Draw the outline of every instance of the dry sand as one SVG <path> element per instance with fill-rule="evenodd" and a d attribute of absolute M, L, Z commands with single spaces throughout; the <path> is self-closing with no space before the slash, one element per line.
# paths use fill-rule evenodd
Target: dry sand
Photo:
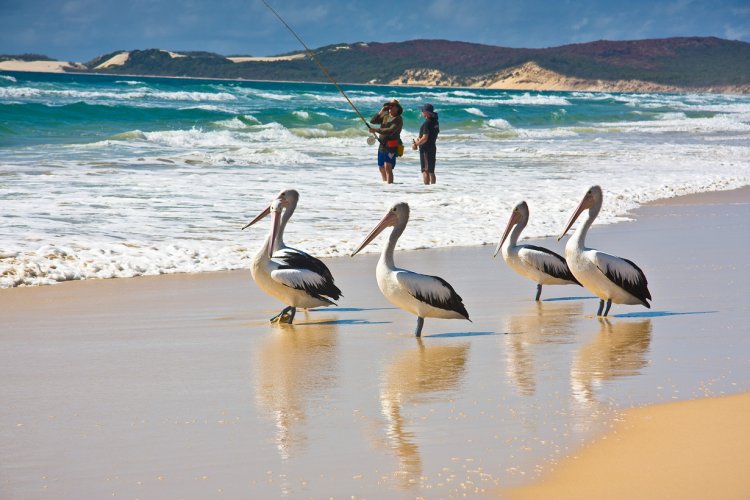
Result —
<path fill-rule="evenodd" d="M 374 281 L 375 254 L 327 260 L 345 296 L 339 306 L 299 314 L 294 326 L 267 324 L 282 306 L 256 289 L 247 271 L 77 282 L 45 287 L 0 290 L 0 498 L 260 498 L 293 497 L 443 498 L 502 491 L 534 481 L 544 470 L 610 429 L 618 433 L 605 442 L 626 447 L 638 442 L 638 416 L 677 411 L 668 420 L 699 440 L 694 451 L 647 439 L 659 452 L 681 456 L 729 457 L 743 431 L 727 412 L 739 411 L 718 400 L 636 410 L 632 436 L 614 425 L 621 410 L 636 406 L 750 392 L 749 304 L 750 187 L 732 192 L 679 200 L 636 210 L 637 222 L 592 228 L 588 244 L 633 259 L 647 274 L 654 299 L 653 309 L 614 305 L 607 321 L 592 317 L 598 302 L 579 287 L 545 287 L 542 303 L 533 303 L 534 285 L 510 271 L 487 246 L 397 253 L 399 266 L 445 277 L 463 297 L 473 321 L 426 320 L 423 340 L 413 339 L 414 318 L 384 301 Z M 677 468 L 652 468 L 648 483 L 680 498 L 679 478 L 705 477 L 719 497 L 743 496 L 746 462 L 723 460 L 717 468 L 741 478 L 734 482 L 710 474 L 706 465 L 687 459 Z M 706 405 L 719 425 L 708 426 L 682 419 Z M 605 497 L 630 496 L 614 479 Z M 550 239 L 534 242 L 559 251 L 563 245 Z M 508 214 L 497 214 L 498 237 Z M 286 238 L 294 242 L 293 223 Z"/>
<path fill-rule="evenodd" d="M 30 61 L 8 60 L 6 61 L 0 61 L 0 70 L 5 71 L 38 72 L 63 73 L 68 69 L 85 69 L 85 66 L 79 63 L 60 61 Z"/>
<path fill-rule="evenodd" d="M 268 62 L 289 61 L 294 60 L 301 59 L 305 57 L 305 53 L 299 53 L 283 56 L 247 56 L 227 57 L 227 59 L 231 61 L 236 63 L 251 62 Z"/>
<path fill-rule="evenodd" d="M 750 468 L 750 393 L 739 395 L 682 402 L 630 410 L 610 434 L 581 450 L 565 461 L 538 484 L 505 492 L 505 497 L 512 499 L 658 499 L 672 498 L 700 500 L 710 498 L 733 499 L 750 499 L 750 478 L 746 475 Z"/>
<path fill-rule="evenodd" d="M 115 66 L 121 66 L 125 64 L 128 60 L 130 56 L 130 52 L 122 52 L 113 56 L 107 60 L 95 67 L 95 69 L 104 69 L 109 68 Z"/>

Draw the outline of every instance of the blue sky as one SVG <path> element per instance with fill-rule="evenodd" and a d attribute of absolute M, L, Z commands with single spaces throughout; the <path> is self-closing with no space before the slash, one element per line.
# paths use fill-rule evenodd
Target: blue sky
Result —
<path fill-rule="evenodd" d="M 750 42 L 750 0 L 629 0 L 621 2 L 609 0 L 497 0 L 406 0 L 392 2 L 316 0 L 268 0 L 312 48 L 338 43 L 427 39 L 446 39 L 520 48 L 539 48 L 604 39 L 625 40 L 679 36 L 710 36 Z M 204 50 L 227 55 L 272 55 L 299 50 L 301 46 L 259 0 L 0 0 L 0 54 L 39 53 L 61 60 L 84 61 L 115 50 L 158 48 L 177 51 Z"/>

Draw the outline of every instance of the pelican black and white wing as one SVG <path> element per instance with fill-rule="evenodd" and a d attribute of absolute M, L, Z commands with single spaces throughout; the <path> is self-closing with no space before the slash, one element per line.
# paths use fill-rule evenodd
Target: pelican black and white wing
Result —
<path fill-rule="evenodd" d="M 610 280 L 618 286 L 639 300 L 645 307 L 650 308 L 647 300 L 651 300 L 651 295 L 648 289 L 648 283 L 645 275 L 641 269 L 634 263 L 630 260 L 614 256 L 598 251 L 594 251 L 594 262 L 599 270 Z"/>
<path fill-rule="evenodd" d="M 528 265 L 556 278 L 572 282 L 580 285 L 579 281 L 573 276 L 565 259 L 560 255 L 546 248 L 533 245 L 523 245 L 518 253 L 520 259 Z"/>
<path fill-rule="evenodd" d="M 436 276 L 430 276 L 403 270 L 397 272 L 396 278 L 400 285 L 402 285 L 407 292 L 418 300 L 437 308 L 457 312 L 465 318 L 469 320 L 469 315 L 462 301 L 462 299 L 448 282 L 441 278 Z"/>
<path fill-rule="evenodd" d="M 328 268 L 323 262 L 301 250 L 290 247 L 285 247 L 274 253 L 273 257 L 275 260 L 282 261 L 287 265 L 301 269 L 305 269 L 317 274 L 323 278 L 324 283 L 327 283 L 326 287 L 330 293 L 325 293 L 336 301 L 342 296 L 341 291 L 335 284 L 332 274 Z"/>
<path fill-rule="evenodd" d="M 271 274 L 272 280 L 291 288 L 302 290 L 314 297 L 332 304 L 341 296 L 341 291 L 334 283 L 329 271 L 321 261 L 303 253 L 281 251 L 274 254 L 273 260 L 278 264 Z M 320 266 L 326 270 L 321 273 Z"/>

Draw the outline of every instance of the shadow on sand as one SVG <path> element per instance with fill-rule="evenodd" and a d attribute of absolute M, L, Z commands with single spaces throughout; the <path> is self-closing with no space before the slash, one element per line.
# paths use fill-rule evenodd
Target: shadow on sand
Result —
<path fill-rule="evenodd" d="M 554 298 L 542 299 L 542 302 L 552 302 L 563 301 L 584 300 L 597 299 L 598 301 L 598 297 L 592 296 L 576 296 L 572 297 L 560 297 Z"/>
<path fill-rule="evenodd" d="M 642 312 L 635 312 L 620 314 L 613 315 L 610 317 L 619 318 L 648 318 L 672 316 L 685 315 L 712 314 L 718 313 L 720 311 L 705 311 L 683 312 L 657 311 L 644 311 Z"/>
<path fill-rule="evenodd" d="M 454 332 L 452 333 L 447 333 L 427 335 L 423 336 L 423 338 L 462 338 L 478 336 L 486 336 L 501 335 L 496 332 Z"/>

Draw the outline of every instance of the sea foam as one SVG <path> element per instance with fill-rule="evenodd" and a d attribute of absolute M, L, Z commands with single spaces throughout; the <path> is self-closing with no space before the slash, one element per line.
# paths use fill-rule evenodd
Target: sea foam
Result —
<path fill-rule="evenodd" d="M 526 200 L 532 213 L 524 237 L 557 235 L 587 186 L 601 184 L 606 198 L 597 223 L 604 224 L 627 220 L 629 210 L 654 199 L 702 191 L 728 189 L 750 184 L 750 98 L 741 96 L 633 94 L 545 93 L 427 88 L 356 87 L 346 90 L 367 117 L 393 96 L 404 105 L 404 143 L 416 138 L 422 119 L 417 107 L 431 101 L 441 114 L 436 186 L 422 185 L 417 155 L 409 148 L 396 164 L 394 185 L 382 184 L 376 162 L 376 146 L 367 145 L 367 130 L 335 89 L 323 85 L 146 80 L 136 85 L 79 77 L 83 83 L 72 84 L 22 79 L 1 82 L 2 105 L 31 105 L 20 112 L 12 107 L 10 128 L 36 133 L 0 135 L 4 149 L 0 167 L 4 223 L 0 228 L 0 287 L 49 284 L 69 280 L 245 268 L 269 231 L 268 219 L 243 232 L 240 228 L 266 207 L 277 191 L 294 186 L 301 194 L 298 209 L 287 228 L 286 242 L 320 257 L 349 254 L 393 202 L 408 201 L 412 216 L 398 249 L 495 244 L 514 204 Z M 95 125 L 81 114 L 78 101 L 113 106 L 111 111 L 97 115 Z M 38 104 L 52 111 L 36 115 Z M 445 224 L 446 216 L 461 224 Z M 378 243 L 365 250 L 379 251 Z"/>

